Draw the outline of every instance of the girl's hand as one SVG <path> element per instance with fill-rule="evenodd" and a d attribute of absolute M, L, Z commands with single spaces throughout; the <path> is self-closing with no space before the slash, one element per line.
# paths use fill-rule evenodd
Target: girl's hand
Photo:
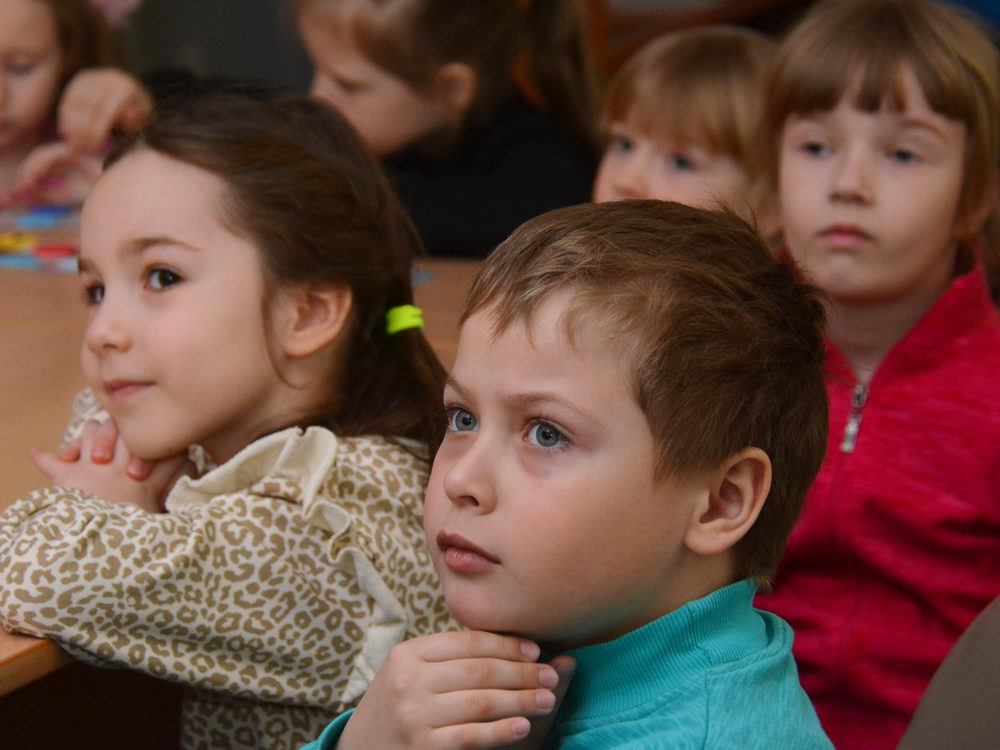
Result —
<path fill-rule="evenodd" d="M 90 454 L 89 459 L 95 463 L 108 463 L 114 458 L 118 439 L 117 425 L 110 419 L 103 422 L 89 420 L 87 424 L 93 424 L 97 426 L 91 433 Z M 125 474 L 138 481 L 148 478 L 155 464 L 135 456 L 130 456 L 125 468 Z M 68 442 L 56 456 L 60 461 L 73 463 L 81 458 L 82 436 Z"/>
<path fill-rule="evenodd" d="M 37 147 L 31 151 L 20 166 L 15 179 L 15 187 L 10 202 L 19 203 L 74 205 L 81 204 L 102 172 L 102 162 L 99 157 L 81 152 L 65 141 L 55 141 Z"/>
<path fill-rule="evenodd" d="M 58 131 L 76 149 L 88 152 L 97 152 L 102 149 L 115 129 L 130 133 L 144 126 L 153 112 L 152 99 L 137 79 L 116 68 L 105 67 L 86 69 L 76 74 L 67 85 L 59 104 Z"/>
<path fill-rule="evenodd" d="M 184 454 L 159 461 L 149 466 L 145 478 L 137 479 L 128 473 L 127 468 L 134 459 L 117 435 L 117 429 L 91 420 L 85 425 L 79 441 L 72 442 L 57 456 L 37 450 L 32 450 L 31 457 L 37 468 L 48 476 L 56 485 L 80 489 L 109 501 L 119 503 L 130 503 L 150 512 L 162 512 L 162 505 L 170 489 L 181 475 L 193 475 L 194 467 Z M 136 464 L 132 472 L 140 475 L 147 470 Z M 113 433 L 114 437 L 109 447 L 108 441 Z M 99 460 L 94 460 L 95 450 Z"/>
<path fill-rule="evenodd" d="M 519 638 L 478 631 L 440 633 L 409 640 L 394 647 L 346 725 L 337 746 L 339 750 L 362 750 L 368 748 L 423 750 L 457 748 L 500 748 L 527 737 L 531 726 L 528 717 L 547 715 L 554 710 L 559 676 L 551 665 L 535 663 L 540 651 L 535 643 Z"/>

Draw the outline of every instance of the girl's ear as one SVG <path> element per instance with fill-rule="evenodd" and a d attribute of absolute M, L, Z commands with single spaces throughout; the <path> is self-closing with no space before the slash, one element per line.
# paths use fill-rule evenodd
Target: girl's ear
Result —
<path fill-rule="evenodd" d="M 474 100 L 477 87 L 477 77 L 475 72 L 469 65 L 459 62 L 450 62 L 440 67 L 435 75 L 435 90 L 441 97 L 446 106 L 458 113 L 465 113 L 471 106 Z"/>
<path fill-rule="evenodd" d="M 283 328 L 283 351 L 291 358 L 305 358 L 317 353 L 337 338 L 344 329 L 351 313 L 353 298 L 351 289 L 344 285 L 305 285 L 287 292 L 284 314 L 281 324 Z"/>
<path fill-rule="evenodd" d="M 975 237 L 982 229 L 990 214 L 996 209 L 998 200 L 1000 196 L 1000 172 L 995 172 L 987 189 L 983 191 L 976 205 L 971 208 L 967 215 L 961 218 L 957 227 L 958 236 L 960 240 L 967 241 Z"/>
<path fill-rule="evenodd" d="M 695 510 L 685 538 L 687 548 L 697 554 L 707 556 L 720 555 L 733 547 L 747 532 L 756 520 L 770 489 L 771 479 L 771 462 L 767 454 L 759 448 L 749 447 L 726 459 L 711 477 L 708 489 Z"/>

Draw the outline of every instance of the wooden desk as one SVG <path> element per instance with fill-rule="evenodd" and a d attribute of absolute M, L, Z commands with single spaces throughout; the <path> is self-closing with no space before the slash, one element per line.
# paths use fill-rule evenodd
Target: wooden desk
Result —
<path fill-rule="evenodd" d="M 0 269 L 0 406 L 0 511 L 20 496 L 46 483 L 27 457 L 29 447 L 55 448 L 69 416 L 72 397 L 84 385 L 77 358 L 86 316 L 78 280 L 71 275 Z M 417 267 L 431 276 L 415 290 L 416 304 L 423 308 L 427 336 L 447 368 L 453 363 L 457 344 L 458 321 L 466 292 L 479 264 L 474 261 L 425 259 Z M 49 641 L 0 632 L 0 696 L 69 663 L 69 657 Z"/>

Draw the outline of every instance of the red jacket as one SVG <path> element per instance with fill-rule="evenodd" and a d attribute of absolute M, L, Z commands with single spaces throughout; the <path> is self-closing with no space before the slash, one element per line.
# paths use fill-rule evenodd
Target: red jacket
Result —
<path fill-rule="evenodd" d="M 773 594 L 757 596 L 756 605 L 785 617 L 795 630 L 795 652 L 802 680 L 833 743 L 841 750 L 887 750 L 896 746 L 934 670 L 966 626 L 1000 591 L 1000 317 L 991 302 L 979 270 L 957 277 L 933 307 L 881 363 L 866 391 L 858 387 L 840 351 L 829 344 L 830 435 L 826 459 L 809 494 L 803 515 L 791 537 Z"/>

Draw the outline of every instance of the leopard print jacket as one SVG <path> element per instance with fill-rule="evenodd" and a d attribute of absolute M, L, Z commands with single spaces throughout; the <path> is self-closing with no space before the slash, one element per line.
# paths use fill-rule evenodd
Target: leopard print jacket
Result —
<path fill-rule="evenodd" d="M 426 464 L 401 447 L 378 436 L 340 438 L 325 428 L 287 429 L 260 439 L 218 468 L 205 467 L 205 454 L 191 454 L 207 471 L 195 479 L 181 478 L 167 499 L 168 514 L 150 514 L 130 505 L 115 505 L 78 490 L 52 487 L 31 493 L 0 514 L 0 623 L 8 630 L 52 638 L 74 656 L 90 663 L 134 669 L 188 686 L 182 717 L 183 748 L 294 748 L 317 737 L 334 716 L 356 704 L 392 646 L 407 638 L 457 628 L 446 610 L 437 578 L 426 551 L 422 526 L 422 499 L 427 477 Z M 86 392 L 78 398 L 69 437 L 97 407 Z"/>

